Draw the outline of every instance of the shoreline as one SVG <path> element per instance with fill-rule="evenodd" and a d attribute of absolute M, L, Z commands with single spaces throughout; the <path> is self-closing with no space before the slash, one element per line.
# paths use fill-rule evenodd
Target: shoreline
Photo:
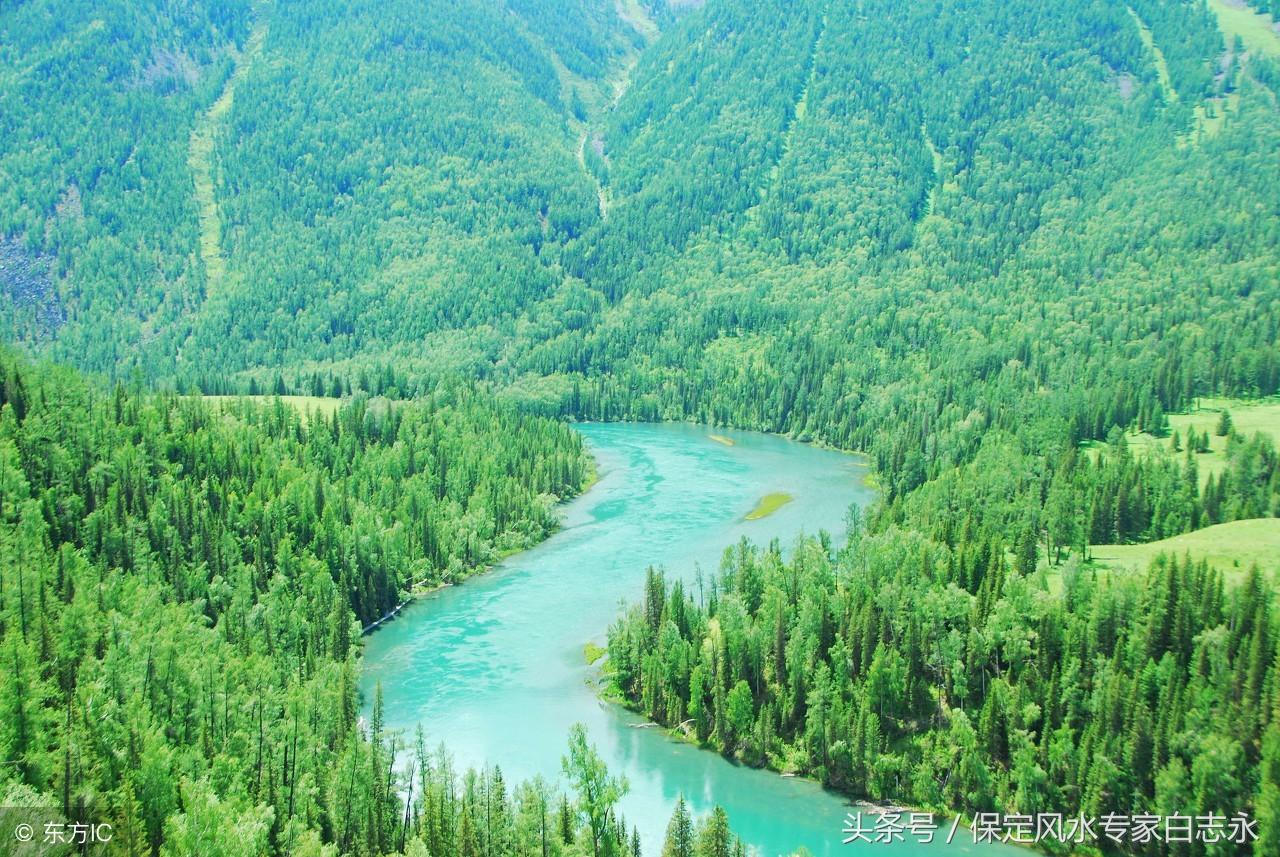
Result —
<path fill-rule="evenodd" d="M 777 474 L 812 473 L 815 479 L 827 479 L 861 503 L 865 494 L 858 487 L 859 468 L 853 466 L 858 460 L 842 456 L 838 459 L 824 458 L 812 445 L 807 455 L 800 446 L 786 446 L 787 438 L 777 435 L 772 438 L 748 433 L 731 435 L 739 441 L 737 451 L 716 450 L 716 443 L 706 439 L 706 429 L 674 424 L 664 433 L 661 425 L 628 427 L 620 424 L 609 431 L 607 424 L 581 425 L 578 430 L 589 436 L 600 479 L 596 498 L 585 498 L 581 505 L 569 505 L 561 526 L 571 533 L 573 528 L 594 520 L 591 510 L 601 501 L 613 498 L 615 490 L 622 496 L 650 496 L 640 481 L 633 493 L 630 451 L 639 441 L 641 450 L 649 447 L 648 438 L 653 437 L 652 445 L 663 453 L 657 457 L 659 464 L 670 459 L 676 465 L 684 462 L 679 451 L 689 445 L 696 447 L 699 462 L 710 462 L 704 466 L 727 470 L 729 475 L 716 477 L 725 480 L 723 488 L 748 496 L 754 488 L 742 491 L 741 484 L 771 488 L 781 477 Z M 751 794 L 772 795 L 803 812 L 807 809 L 820 809 L 820 818 L 831 823 L 815 825 L 797 818 L 794 824 L 779 817 L 776 825 L 767 825 L 754 831 L 762 844 L 777 845 L 779 854 L 789 853 L 789 846 L 803 843 L 811 847 L 825 843 L 833 834 L 838 834 L 846 813 L 857 810 L 847 795 L 823 786 L 811 777 L 801 778 L 799 784 L 782 783 L 778 773 L 725 762 L 712 756 L 697 756 L 696 770 L 713 761 L 714 782 L 725 789 L 715 788 L 715 795 L 731 813 L 734 806 L 756 818 L 768 814 L 778 803 Z M 429 657 L 434 645 L 423 642 L 445 632 L 433 628 L 439 615 L 450 629 L 456 622 L 461 628 L 468 619 L 467 603 L 472 591 L 505 590 L 510 571 L 528 564 L 523 561 L 496 570 L 504 573 L 472 588 L 445 594 L 427 608 L 406 615 L 405 623 L 394 627 L 390 634 L 373 640 L 364 651 L 367 658 L 365 674 L 359 681 L 366 701 L 364 716 L 368 717 L 367 702 L 372 696 L 374 670 L 388 687 L 388 703 L 392 698 L 387 677 L 398 670 L 382 672 L 383 660 L 372 660 L 384 651 L 382 640 L 392 641 L 392 648 L 401 646 Z M 578 686 L 573 704 L 560 709 L 562 713 L 539 724 L 548 735 L 556 734 L 581 711 L 580 717 L 609 730 L 610 735 L 615 729 L 629 736 L 639 736 L 654 729 L 628 729 L 626 724 L 643 723 L 642 717 L 626 714 L 624 720 L 615 719 L 622 711 L 604 711 L 591 704 L 604 705 L 598 698 L 601 687 L 592 680 L 589 687 L 583 687 L 584 679 L 598 674 L 595 669 L 584 669 L 595 653 L 585 651 L 587 640 L 601 641 L 608 624 L 616 614 L 616 599 L 609 599 L 609 605 L 601 604 L 600 622 L 583 622 L 578 633 L 556 635 L 566 638 L 565 656 L 572 659 L 564 665 L 565 686 Z M 812 502 L 812 516 L 798 516 L 795 520 L 818 521 L 839 530 L 836 512 L 845 504 L 831 501 L 844 495 L 802 490 L 807 483 L 800 478 L 798 496 Z M 665 816 L 671 812 L 670 803 L 658 801 L 659 785 L 651 783 L 645 792 L 645 815 Z M 642 740 L 655 759 L 666 761 L 668 752 L 686 753 L 678 747 L 650 734 Z M 415 681 L 415 695 L 430 697 L 431 683 L 443 679 L 447 672 L 431 667 L 431 682 Z M 751 469 L 752 481 L 735 476 L 740 466 L 731 460 L 740 456 Z M 423 711 L 407 707 L 403 719 L 407 725 L 425 715 Z M 451 708 L 447 702 L 433 702 L 429 707 L 443 717 Z M 789 465 L 790 459 L 779 459 L 775 454 L 780 450 L 796 457 L 794 469 Z M 600 546 L 610 548 L 625 541 L 609 536 Z M 674 549 L 668 553 L 678 561 L 689 554 L 685 549 Z M 643 544 L 647 550 L 656 549 L 658 543 L 631 539 L 630 544 Z M 680 776 L 694 776 L 677 762 L 672 770 Z M 740 782 L 748 783 L 751 788 L 742 793 L 733 792 L 733 786 Z M 547 557 L 547 566 L 538 561 L 535 572 L 555 564 L 555 557 Z M 556 588 L 543 586 L 542 591 L 548 600 L 554 597 Z M 600 529 L 604 534 L 613 528 L 607 514 Z M 560 539 L 543 548 L 557 554 Z M 557 576 L 553 579 L 569 584 L 579 578 Z M 735 529 L 741 525 L 727 518 L 723 526 Z M 559 686 L 561 665 L 558 660 L 555 669 Z M 711 557 L 719 544 L 705 547 Z M 780 531 L 791 531 L 791 526 L 773 525 Z M 543 599 L 536 601 L 540 615 L 544 610 Z M 396 668 L 408 668 L 409 661 L 397 662 Z M 542 551 L 534 551 L 530 556 L 546 557 Z M 518 705 L 513 709 L 515 718 L 521 717 Z M 759 473 L 755 470 L 756 456 L 760 456 Z M 505 636 L 500 639 L 503 645 L 511 645 Z M 624 594 L 630 598 L 632 587 L 627 587 Z M 523 617 L 519 622 L 522 628 L 529 620 Z M 511 719 L 504 712 L 501 723 Z M 531 660 L 531 666 L 537 669 L 538 663 Z M 995 855 L 999 857 L 1017 857 L 1013 855 Z M 677 496 L 684 497 L 684 488 Z M 488 747 L 487 737 L 483 746 Z"/>
<path fill-rule="evenodd" d="M 361 639 L 375 632 L 385 624 L 393 620 L 406 608 L 420 600 L 443 589 L 461 584 L 475 577 L 490 573 L 498 565 L 510 558 L 544 543 L 561 530 L 563 521 L 557 520 L 555 526 L 542 538 L 530 544 L 503 552 L 485 565 L 474 567 L 456 581 L 442 581 L 428 586 L 426 579 L 411 584 L 406 598 L 389 611 L 368 625 L 362 625 L 359 635 Z M 598 464 L 594 456 L 587 452 L 587 465 L 583 483 L 574 494 L 557 499 L 553 507 L 558 510 L 589 492 L 601 480 Z"/>
<path fill-rule="evenodd" d="M 683 425 L 707 430 L 709 440 L 729 448 L 735 447 L 737 442 L 718 432 L 726 430 L 770 435 L 815 448 L 838 453 L 855 459 L 866 471 L 861 477 L 862 485 L 878 494 L 882 488 L 879 473 L 870 454 L 861 450 L 843 448 L 819 438 L 801 438 L 793 433 L 786 433 L 772 430 L 715 424 L 686 419 L 671 419 L 647 420 L 627 418 L 617 419 L 585 419 L 573 417 L 565 417 L 570 426 L 595 424 L 599 425 L 620 424 Z"/>
<path fill-rule="evenodd" d="M 626 724 L 629 729 L 658 729 L 665 737 L 700 751 L 714 754 L 734 765 L 772 773 L 781 778 L 810 784 L 835 797 L 853 811 L 881 815 L 892 812 L 903 813 L 932 813 L 935 822 L 934 841 L 928 847 L 946 847 L 945 838 L 953 819 L 960 818 L 952 844 L 982 846 L 993 844 L 1017 847 L 1029 854 L 1047 855 L 1052 853 L 1037 847 L 1034 843 L 1001 840 L 996 843 L 977 843 L 972 839 L 973 816 L 950 808 L 938 810 L 892 800 L 877 801 L 865 796 L 855 796 L 848 792 L 825 784 L 807 773 L 782 771 L 768 764 L 758 766 L 750 765 L 735 757 L 726 755 L 703 743 L 679 728 L 664 725 L 648 718 L 627 700 L 615 692 L 607 678 L 606 667 L 608 660 L 607 654 L 586 667 L 594 673 L 587 678 L 596 685 L 598 702 L 609 709 L 640 717 L 642 722 L 635 724 Z M 1057 856 L 1068 857 L 1088 855 L 1091 851 L 1076 849 Z M 967 842 L 959 837 L 961 829 L 971 832 Z"/>

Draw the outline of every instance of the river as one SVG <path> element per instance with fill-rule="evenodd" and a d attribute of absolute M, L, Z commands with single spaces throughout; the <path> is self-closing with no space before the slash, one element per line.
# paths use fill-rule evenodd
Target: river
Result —
<path fill-rule="evenodd" d="M 800 531 L 841 533 L 849 504 L 865 504 L 874 493 L 864 484 L 865 468 L 853 457 L 772 436 L 675 424 L 611 424 L 580 425 L 599 467 L 600 479 L 590 491 L 565 506 L 563 528 L 539 546 L 504 561 L 489 573 L 423 597 L 366 640 L 361 685 L 366 704 L 381 681 L 386 725 L 410 737 L 421 722 L 431 746 L 443 740 L 459 767 L 499 764 L 508 783 L 540 774 L 556 781 L 570 723 L 582 722 L 613 773 L 625 775 L 631 787 L 619 807 L 629 823 L 639 826 L 645 854 L 656 856 L 677 795 L 683 793 L 699 816 L 717 803 L 726 809 L 734 831 L 765 857 L 792 852 L 802 846 L 818 857 L 859 854 L 892 857 L 973 852 L 989 856 L 1029 853 L 1009 847 L 974 846 L 963 828 L 951 848 L 913 843 L 843 845 L 841 833 L 849 802 L 809 782 L 732 764 L 716 754 L 667 737 L 661 730 L 631 728 L 642 720 L 615 706 L 601 703 L 589 681 L 596 671 L 585 663 L 582 646 L 590 640 L 601 645 L 622 601 L 638 600 L 649 564 L 692 582 L 696 562 L 709 574 L 717 568 L 723 549 L 743 536 L 762 543 L 778 537 L 787 545 Z M 764 494 L 786 492 L 794 499 L 766 518 L 744 520 Z"/>

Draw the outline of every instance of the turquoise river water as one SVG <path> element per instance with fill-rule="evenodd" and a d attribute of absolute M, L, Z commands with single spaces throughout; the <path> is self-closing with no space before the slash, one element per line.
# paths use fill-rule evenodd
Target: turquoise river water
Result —
<path fill-rule="evenodd" d="M 459 767 L 499 763 L 509 783 L 540 774 L 557 781 L 570 723 L 582 722 L 613 773 L 626 775 L 630 788 L 619 809 L 640 828 L 645 855 L 657 855 L 677 795 L 683 793 L 700 816 L 717 803 L 726 809 L 734 831 L 764 857 L 789 853 L 802 846 L 818 857 L 911 857 L 938 854 L 1027 855 L 1027 850 L 975 844 L 962 827 L 953 845 L 841 843 L 849 801 L 806 781 L 731 764 L 720 756 L 666 736 L 661 730 L 632 728 L 642 719 L 598 700 L 582 650 L 587 641 L 602 644 L 622 602 L 641 598 L 646 567 L 654 565 L 692 582 L 696 562 L 708 573 L 717 569 L 723 549 L 743 536 L 762 543 L 779 536 L 787 544 L 800 531 L 842 533 L 848 505 L 866 503 L 873 494 L 864 484 L 865 468 L 853 457 L 771 436 L 683 425 L 589 424 L 580 427 L 598 464 L 601 478 L 590 491 L 565 506 L 563 528 L 542 544 L 501 563 L 490 572 L 422 598 L 366 639 L 361 687 L 367 704 L 381 681 L 387 726 L 410 737 L 421 723 L 431 746 L 443 740 Z M 795 498 L 772 515 L 752 522 L 744 517 L 765 494 L 781 491 Z M 732 446 L 713 440 L 712 433 L 732 439 Z M 940 839 L 950 824 L 940 818 Z"/>

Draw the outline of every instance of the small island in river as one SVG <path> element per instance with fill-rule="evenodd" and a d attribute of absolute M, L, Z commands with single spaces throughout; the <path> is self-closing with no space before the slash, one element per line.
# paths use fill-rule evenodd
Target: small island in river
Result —
<path fill-rule="evenodd" d="M 766 517 L 776 512 L 782 507 L 793 500 L 792 495 L 784 492 L 773 492 L 762 497 L 755 507 L 745 516 L 745 520 L 758 520 Z"/>

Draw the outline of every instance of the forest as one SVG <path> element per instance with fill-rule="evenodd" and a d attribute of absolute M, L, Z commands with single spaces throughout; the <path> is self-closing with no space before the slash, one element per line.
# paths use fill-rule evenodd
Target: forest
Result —
<path fill-rule="evenodd" d="M 745 762 L 810 775 L 849 793 L 944 811 L 1034 813 L 1044 808 L 1094 818 L 1124 810 L 1230 816 L 1249 805 L 1260 827 L 1254 853 L 1271 855 L 1280 844 L 1280 718 L 1273 587 L 1254 572 L 1240 587 L 1225 587 L 1221 573 L 1176 556 L 1160 560 L 1145 577 L 1110 578 L 1074 566 L 1051 579 L 1018 569 L 999 549 L 968 552 L 892 528 L 877 532 L 856 530 L 847 545 L 804 539 L 784 558 L 778 543 L 762 549 L 744 543 L 727 550 L 719 575 L 696 594 L 651 570 L 643 599 L 609 630 L 609 661 L 615 688 L 650 718 L 685 731 L 688 738 Z M 1164 843 L 1130 853 L 1183 853 Z M 1229 853 L 1194 843 L 1185 853 Z"/>
<path fill-rule="evenodd" d="M 105 812 L 128 835 L 122 854 L 187 854 L 209 830 L 227 854 L 623 854 L 639 846 L 607 797 L 623 790 L 580 735 L 569 734 L 565 792 L 548 782 L 506 783 L 498 769 L 455 771 L 447 750 L 385 732 L 356 697 L 360 633 L 416 592 L 460 580 L 554 531 L 557 503 L 589 485 L 594 470 L 572 420 L 683 421 L 773 432 L 867 455 L 880 494 L 843 535 L 731 547 L 709 589 L 693 593 L 657 569 L 609 633 L 607 673 L 619 699 L 697 743 L 746 764 L 811 776 L 850 795 L 963 811 L 1251 811 L 1261 824 L 1255 855 L 1280 854 L 1280 676 L 1274 580 L 1167 555 L 1141 575 L 1110 574 L 1093 563 L 1094 546 L 1145 544 L 1222 523 L 1280 516 L 1280 469 L 1273 434 L 1235 428 L 1229 404 L 1210 433 L 1170 427 L 1207 400 L 1245 404 L 1280 395 L 1280 11 L 1274 0 L 1069 0 L 611 2 L 607 0 L 96 2 L 60 0 L 0 5 L 0 341 L 0 619 L 0 792 L 77 818 Z M 663 855 L 721 857 L 740 850 L 721 812 L 698 820 L 679 802 Z M 1153 844 L 1141 854 L 1228 853 Z M 301 411 L 274 397 L 313 397 Z"/>
<path fill-rule="evenodd" d="M 118 387 L 105 396 L 72 371 L 37 368 L 9 353 L 0 368 L 0 645 L 3 654 L 1 741 L 5 805 L 44 807 L 69 819 L 109 819 L 119 854 L 210 855 L 293 854 L 638 855 L 638 840 L 613 807 L 626 785 L 611 777 L 582 732 L 571 732 L 564 772 L 577 788 L 571 797 L 544 781 L 506 784 L 499 769 L 456 771 L 447 751 L 383 731 L 380 693 L 367 723 L 360 718 L 355 679 L 361 626 L 400 602 L 410 589 L 460 579 L 500 553 L 530 545 L 555 525 L 551 504 L 580 490 L 589 466 L 579 437 L 563 425 L 451 388 L 395 406 L 357 399 L 328 418 L 283 404 L 233 400 L 221 405 Z M 738 847 L 721 816 L 694 822 L 685 810 L 685 857 L 724 857 Z"/>

